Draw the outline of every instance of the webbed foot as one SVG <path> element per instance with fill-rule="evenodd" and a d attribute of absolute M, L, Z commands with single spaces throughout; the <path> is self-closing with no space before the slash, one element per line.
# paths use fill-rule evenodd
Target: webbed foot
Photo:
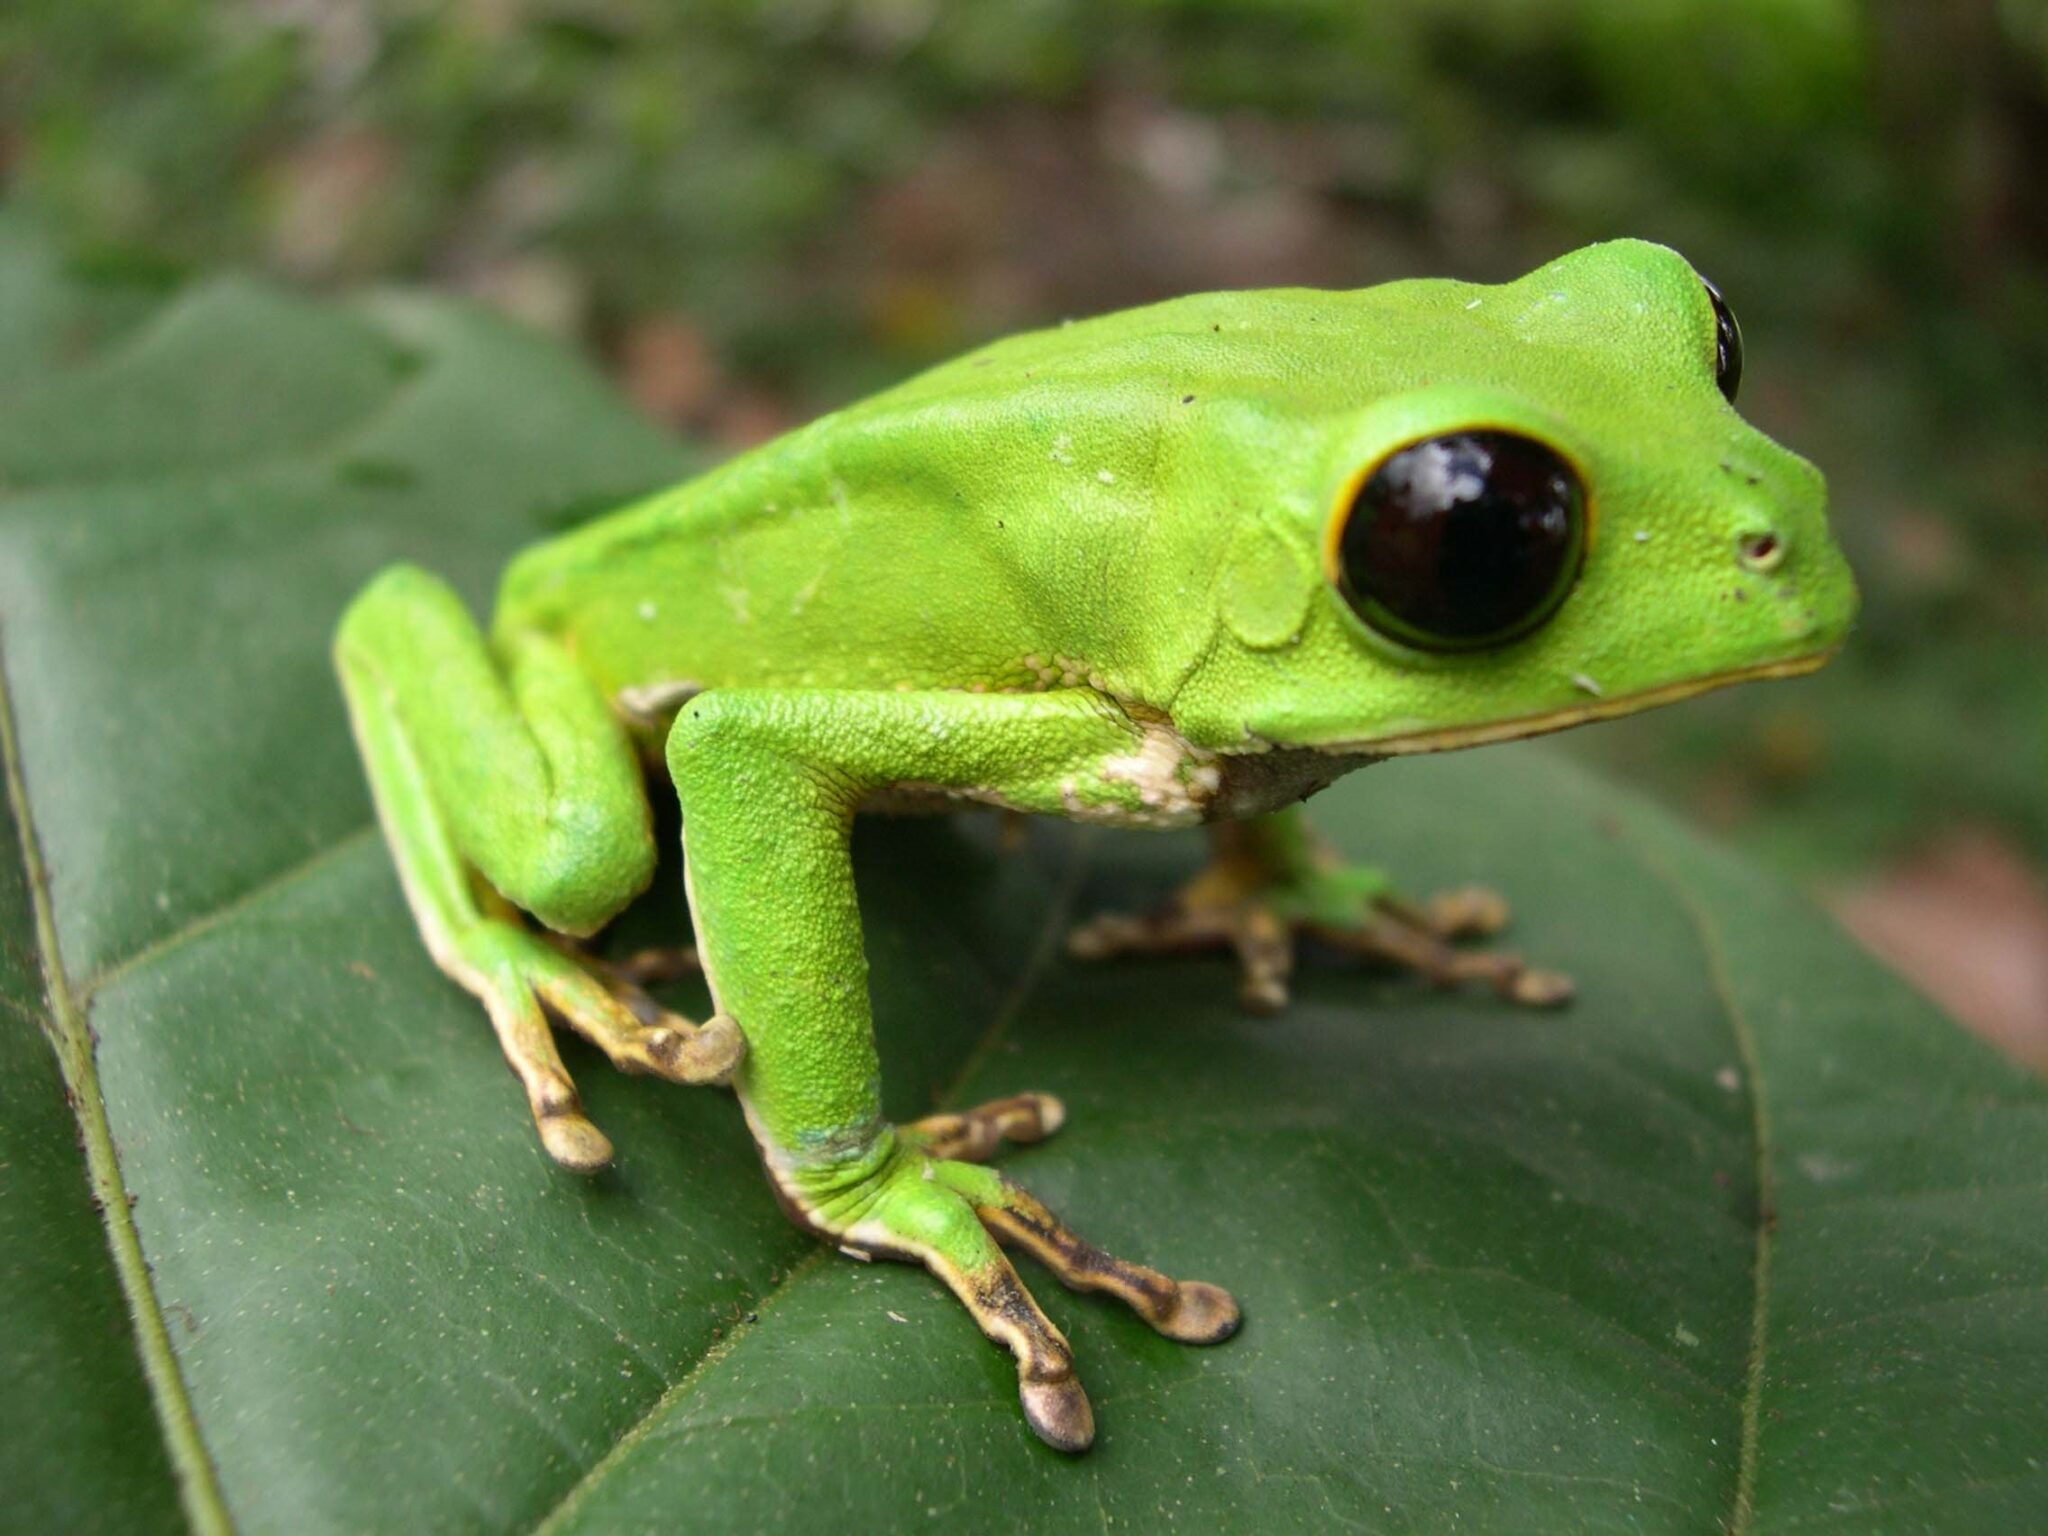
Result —
<path fill-rule="evenodd" d="M 1413 972 L 1440 988 L 1478 981 L 1521 1006 L 1547 1007 L 1562 1004 L 1574 995 L 1571 980 L 1560 973 L 1530 967 L 1511 951 L 1462 949 L 1459 940 L 1490 937 L 1506 926 L 1509 908 L 1497 894 L 1477 886 L 1446 891 L 1419 905 L 1399 897 L 1380 871 L 1339 862 L 1291 827 L 1276 835 L 1235 826 L 1219 830 L 1217 861 L 1150 913 L 1104 913 L 1070 932 L 1068 952 L 1083 959 L 1227 949 L 1236 952 L 1242 970 L 1241 1001 L 1254 1012 L 1275 1012 L 1287 1003 L 1298 937 L 1305 934 L 1344 951 Z"/>
<path fill-rule="evenodd" d="M 854 1257 L 883 1257 L 921 1264 L 950 1288 L 988 1338 L 1016 1358 L 1021 1406 L 1034 1433 L 1058 1450 L 1084 1452 L 1094 1441 L 1093 1408 L 1076 1376 L 1069 1342 L 1044 1315 L 998 1244 L 1028 1251 L 1071 1290 L 1104 1292 L 1123 1302 L 1163 1336 L 1195 1345 L 1220 1342 L 1237 1331 L 1241 1314 L 1228 1292 L 1206 1282 L 1174 1280 L 1153 1269 L 1114 1257 L 1077 1236 L 1025 1189 L 979 1162 L 1004 1141 L 1034 1142 L 1056 1130 L 1065 1112 L 1050 1095 L 1023 1094 L 956 1114 L 934 1116 L 885 1135 L 875 1152 L 858 1164 L 781 1173 L 778 1180 L 806 1224 Z"/>

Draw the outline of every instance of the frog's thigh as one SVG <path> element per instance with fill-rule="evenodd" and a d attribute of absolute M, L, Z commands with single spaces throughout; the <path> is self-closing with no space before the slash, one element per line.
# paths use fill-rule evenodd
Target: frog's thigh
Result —
<path fill-rule="evenodd" d="M 1094 694 L 1062 691 L 1035 695 L 805 690 L 712 690 L 684 707 L 668 738 L 667 758 L 684 814 L 686 875 L 701 954 L 720 1012 L 734 1018 L 747 1039 L 747 1059 L 737 1080 L 757 1134 L 771 1153 L 818 1154 L 864 1146 L 879 1130 L 878 1074 L 848 843 L 851 820 L 863 800 L 893 786 L 912 785 L 968 793 L 1025 811 L 1146 815 L 1138 787 L 1103 767 L 1132 759 L 1147 730 Z"/>
<path fill-rule="evenodd" d="M 585 1117 L 549 1034 L 543 1003 L 591 1038 L 622 1066 L 696 1082 L 728 1069 L 738 1038 L 729 1031 L 721 1049 L 682 1019 L 644 1023 L 571 959 L 541 941 L 494 901 L 481 900 L 470 871 L 478 870 L 498 893 L 557 929 L 587 933 L 646 886 L 654 859 L 649 809 L 631 748 L 596 691 L 557 644 L 541 638 L 515 640 L 496 657 L 450 587 L 422 570 L 398 566 L 380 575 L 351 606 L 336 637 L 336 661 L 383 826 L 410 905 L 436 963 L 484 1003 L 552 1156 L 574 1167 L 593 1167 L 609 1159 L 609 1143 Z"/>

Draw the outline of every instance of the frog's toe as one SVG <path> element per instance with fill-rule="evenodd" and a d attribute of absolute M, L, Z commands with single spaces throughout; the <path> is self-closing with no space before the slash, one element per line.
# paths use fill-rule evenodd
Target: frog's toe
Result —
<path fill-rule="evenodd" d="M 1511 1000 L 1524 1006 L 1544 1008 L 1561 1006 L 1574 998 L 1576 989 L 1571 977 L 1555 971 L 1526 968 L 1512 979 L 1507 994 Z"/>
<path fill-rule="evenodd" d="M 811 1209 L 808 1219 L 814 1227 L 856 1256 L 882 1256 L 920 1263 L 953 1292 L 988 1339 L 1008 1351 L 1015 1361 L 1021 1407 L 1032 1430 L 1053 1447 L 1073 1454 L 1088 1449 L 1095 1433 L 1092 1409 L 1074 1371 L 1072 1352 L 1065 1338 L 1045 1316 L 981 1220 L 971 1199 L 940 1178 L 939 1169 L 985 1171 L 964 1162 L 932 1162 L 913 1150 L 883 1175 L 860 1222 L 841 1228 Z"/>
<path fill-rule="evenodd" d="M 1174 903 L 1146 913 L 1103 912 L 1070 929 L 1065 944 L 1070 955 L 1081 960 L 1102 960 L 1134 955 L 1189 952 L 1210 948 L 1227 940 L 1227 927 L 1215 914 L 1194 912 Z"/>
<path fill-rule="evenodd" d="M 968 1193 L 984 1223 L 1005 1243 L 1031 1253 L 1071 1290 L 1106 1293 L 1123 1302 L 1162 1335 L 1189 1344 L 1216 1344 L 1236 1333 L 1242 1317 L 1229 1292 L 1204 1281 L 1177 1281 L 1156 1270 L 1116 1257 L 1079 1237 L 1024 1188 L 1001 1176 L 977 1167 L 971 1177 L 952 1173 L 942 1163 L 938 1176 Z"/>
<path fill-rule="evenodd" d="M 1093 1443 L 1095 1427 L 1092 1405 L 1074 1371 L 1071 1351 L 1063 1335 L 1048 1321 L 1008 1261 L 990 1244 L 978 1263 L 956 1269 L 943 1254 L 925 1253 L 925 1262 L 962 1300 L 986 1336 L 1011 1352 L 1017 1366 L 1020 1403 L 1030 1429 L 1049 1445 L 1068 1454 L 1086 1451 Z"/>
<path fill-rule="evenodd" d="M 1241 1324 L 1241 1311 L 1229 1292 L 1211 1283 L 1199 1281 L 1177 1282 L 1178 1305 L 1165 1321 L 1155 1325 L 1161 1333 L 1180 1342 L 1195 1344 L 1211 1344 L 1223 1341 L 1236 1333 Z"/>
<path fill-rule="evenodd" d="M 506 1059 L 523 1086 L 543 1147 L 556 1162 L 584 1173 L 603 1168 L 613 1159 L 613 1144 L 585 1115 L 549 1028 L 551 1018 L 570 1027 L 602 1049 L 616 1067 L 690 1084 L 726 1082 L 744 1052 L 744 1042 L 734 1021 L 718 1015 L 700 1027 L 638 994 L 638 1005 L 614 990 L 618 985 L 581 954 L 510 921 L 486 920 L 455 937 L 463 969 L 484 1002 Z"/>
<path fill-rule="evenodd" d="M 578 1093 L 559 1055 L 536 991 L 508 954 L 516 956 L 531 936 L 509 929 L 504 935 L 488 935 L 472 944 L 472 960 L 483 983 L 482 997 L 505 1059 L 520 1082 L 543 1147 L 555 1162 L 579 1172 L 595 1172 L 610 1163 L 614 1151 L 608 1138 L 584 1115 Z"/>
<path fill-rule="evenodd" d="M 1066 1112 L 1060 1100 L 1047 1093 L 1022 1093 L 957 1112 L 936 1114 L 899 1128 L 899 1135 L 930 1157 L 982 1162 L 994 1155 L 1004 1143 L 1030 1144 L 1045 1140 L 1062 1126 Z"/>
<path fill-rule="evenodd" d="M 1071 1377 L 1061 1381 L 1044 1382 L 1020 1381 L 1020 1399 L 1027 1422 L 1039 1438 L 1056 1449 L 1072 1454 L 1086 1451 L 1093 1443 L 1095 1427 L 1092 1405 L 1079 1382 Z"/>
<path fill-rule="evenodd" d="M 578 1110 L 566 1109 L 542 1113 L 536 1117 L 537 1128 L 545 1150 L 556 1163 L 578 1172 L 590 1173 L 600 1171 L 613 1160 L 614 1150 L 609 1138 Z"/>
<path fill-rule="evenodd" d="M 1515 953 L 1500 949 L 1470 950 L 1455 947 L 1431 921 L 1401 903 L 1384 901 L 1355 922 L 1311 922 L 1307 928 L 1321 941 L 1362 957 L 1407 970 L 1436 986 L 1449 989 L 1475 982 L 1489 987 L 1505 1000 L 1531 1007 L 1555 1007 L 1569 1001 L 1575 992 L 1571 980 L 1560 973 L 1530 967 Z"/>
<path fill-rule="evenodd" d="M 1290 998 L 1289 981 L 1295 964 L 1292 927 L 1267 903 L 1254 899 L 1223 903 L 1196 902 L 1182 896 L 1148 913 L 1104 913 L 1074 928 L 1068 936 L 1067 949 L 1076 959 L 1101 960 L 1142 955 L 1186 954 L 1225 948 L 1235 953 L 1241 969 L 1240 1002 L 1250 1011 L 1269 1014 L 1284 1008 Z"/>
<path fill-rule="evenodd" d="M 566 958 L 536 978 L 535 985 L 550 1011 L 602 1050 L 621 1071 L 653 1074 L 681 1084 L 725 1084 L 744 1053 L 744 1040 L 736 1024 L 727 1016 L 715 1015 L 701 1026 L 660 1006 L 629 983 Z"/>
<path fill-rule="evenodd" d="M 649 1028 L 644 1038 L 646 1052 L 658 1074 L 685 1084 L 726 1084 L 745 1052 L 745 1041 L 734 1020 L 723 1014 L 716 1014 L 699 1026 L 671 1014 L 668 1022 Z"/>
<path fill-rule="evenodd" d="M 1505 930 L 1510 918 L 1509 906 L 1497 892 L 1482 886 L 1465 886 L 1436 893 L 1423 904 L 1421 915 L 1426 926 L 1440 937 L 1450 939 L 1491 937 Z"/>

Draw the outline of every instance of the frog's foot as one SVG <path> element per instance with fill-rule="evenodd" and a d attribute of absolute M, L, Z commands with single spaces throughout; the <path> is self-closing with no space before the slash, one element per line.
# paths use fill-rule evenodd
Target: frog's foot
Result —
<path fill-rule="evenodd" d="M 932 1154 L 936 1132 L 910 1127 L 872 1172 L 855 1174 L 834 1190 L 832 1174 L 813 1175 L 814 1187 L 803 1191 L 786 1175 L 783 1186 L 807 1224 L 856 1258 L 884 1257 L 922 1264 L 950 1288 L 991 1341 L 1009 1350 L 1016 1360 L 1022 1409 L 1033 1431 L 1058 1450 L 1087 1450 L 1094 1437 L 1093 1411 L 1074 1371 L 1072 1352 L 1063 1334 L 1045 1317 L 997 1243 L 1029 1251 L 1071 1290 L 1105 1292 L 1122 1301 L 1157 1331 L 1180 1342 L 1217 1343 L 1237 1331 L 1240 1311 L 1227 1292 L 1205 1282 L 1173 1280 L 1155 1270 L 1113 1257 L 1076 1236 L 1028 1192 L 996 1172 L 972 1162 Z M 1046 1130 L 1043 1102 L 1019 1109 L 1030 1094 L 949 1119 L 1006 1124 L 1011 1139 L 1030 1139 Z"/>
<path fill-rule="evenodd" d="M 1066 1118 L 1063 1103 L 1048 1093 L 1025 1093 L 989 1102 L 961 1112 L 935 1114 L 898 1128 L 898 1138 L 932 1158 L 982 1162 L 989 1160 L 1004 1142 L 1025 1145 L 1042 1141 L 1057 1131 Z"/>
<path fill-rule="evenodd" d="M 1304 934 L 1353 954 L 1406 969 L 1441 987 L 1481 982 L 1515 1003 L 1553 1007 L 1570 999 L 1573 985 L 1563 974 L 1532 968 L 1511 952 L 1457 948 L 1458 941 L 1497 934 L 1509 919 L 1505 902 L 1493 892 L 1473 886 L 1442 893 L 1419 905 L 1398 897 L 1378 870 L 1333 864 L 1272 876 L 1242 861 L 1224 860 L 1210 867 L 1152 913 L 1105 913 L 1074 929 L 1067 940 L 1070 954 L 1086 959 L 1231 948 L 1242 966 L 1241 1001 L 1250 1011 L 1275 1012 L 1287 1003 L 1297 937 Z"/>
<path fill-rule="evenodd" d="M 681 1084 L 726 1083 L 743 1052 L 744 1042 L 734 1021 L 720 1014 L 699 1025 L 661 1007 L 626 978 L 507 920 L 482 920 L 457 938 L 459 971 L 485 1004 L 506 1058 L 523 1085 L 544 1147 L 557 1162 L 583 1172 L 605 1167 L 614 1153 L 609 1139 L 584 1115 L 579 1097 L 557 1051 L 547 1022 L 551 1015 L 599 1047 L 620 1070 L 656 1075 Z"/>

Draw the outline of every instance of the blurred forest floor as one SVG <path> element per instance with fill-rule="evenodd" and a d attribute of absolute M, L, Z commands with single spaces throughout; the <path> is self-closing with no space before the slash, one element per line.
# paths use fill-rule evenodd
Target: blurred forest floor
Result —
<path fill-rule="evenodd" d="M 1624 6 L 1588 0 L 878 0 L 14 0 L 0 19 L 0 187 L 58 231 L 78 265 L 109 283 L 159 285 L 213 264 L 265 269 L 314 287 L 419 279 L 472 294 L 588 348 L 662 422 L 725 451 L 977 341 L 1019 327 L 1200 288 L 1300 283 L 1349 287 L 1422 272 L 1495 280 L 1585 241 L 1628 233 L 1675 244 L 1729 293 L 1748 339 L 1744 412 L 1829 473 L 1835 525 L 1865 588 L 1864 620 L 1843 658 L 1813 680 L 1729 692 L 1564 739 L 1818 889 L 1851 928 L 1980 1029 L 2048 1068 L 2048 193 L 2048 0 L 1657 0 Z"/>

